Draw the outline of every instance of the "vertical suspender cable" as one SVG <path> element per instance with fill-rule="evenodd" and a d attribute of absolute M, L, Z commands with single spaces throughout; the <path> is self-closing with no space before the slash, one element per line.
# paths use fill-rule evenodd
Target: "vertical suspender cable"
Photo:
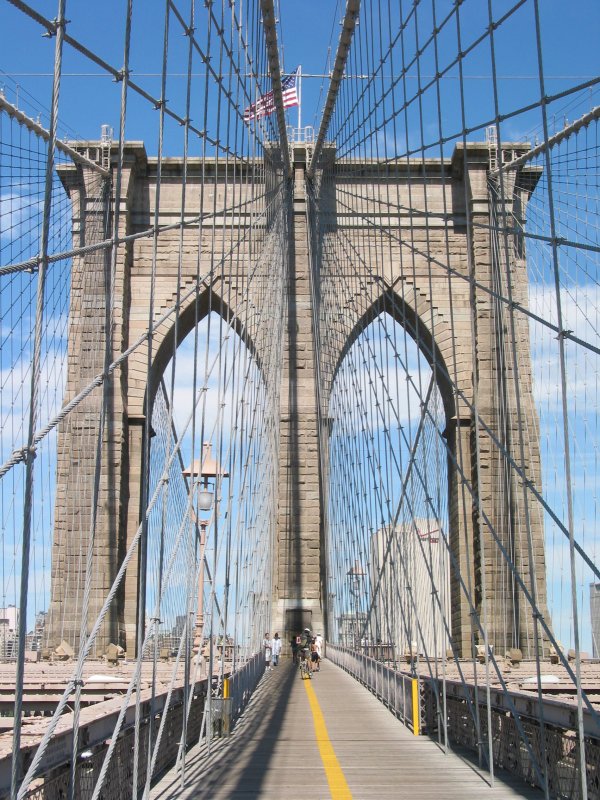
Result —
<path fill-rule="evenodd" d="M 28 448 L 26 457 L 21 572 L 20 583 L 18 643 L 14 715 L 13 748 L 11 770 L 11 799 L 16 800 L 21 766 L 20 744 L 21 740 L 24 673 L 27 623 L 29 572 L 35 455 L 35 436 L 39 403 L 45 292 L 50 225 L 54 156 L 57 134 L 59 97 L 61 84 L 62 56 L 64 36 L 66 0 L 59 0 L 55 31 L 56 36 L 52 94 L 44 189 L 44 200 L 38 274 L 35 325 L 31 371 L 31 383 L 28 434 Z"/>
<path fill-rule="evenodd" d="M 125 21 L 124 56 L 122 76 L 118 154 L 115 184 L 115 201 L 113 213 L 112 245 L 110 251 L 105 253 L 105 260 L 110 259 L 109 273 L 105 285 L 105 350 L 104 373 L 108 375 L 108 368 L 112 360 L 113 352 L 112 336 L 114 304 L 114 286 L 117 264 L 123 160 L 124 151 L 127 93 L 131 32 L 132 0 L 128 0 Z M 89 597 L 91 586 L 94 540 L 102 459 L 102 450 L 108 401 L 109 382 L 105 380 L 103 387 L 103 396 L 97 441 L 97 453 L 92 504 L 92 520 L 89 543 L 81 627 L 75 691 L 76 692 L 69 792 L 71 800 L 76 797 L 77 787 L 77 762 L 79 731 L 78 719 L 81 689 L 83 684 L 84 649 L 83 644 L 87 634 Z M 105 214 L 109 212 L 111 184 L 107 179 L 104 196 L 106 205 Z"/>
<path fill-rule="evenodd" d="M 560 275 L 554 205 L 552 170 L 549 147 L 544 152 L 547 180 L 550 230 L 557 318 L 559 333 L 558 337 L 564 447 L 564 460 L 569 538 L 569 547 L 571 590 L 571 603 L 573 618 L 573 632 L 575 648 L 575 672 L 576 680 L 578 748 L 581 792 L 582 799 L 587 797 L 587 775 L 581 678 L 581 656 L 579 634 L 579 614 L 576 590 L 576 572 L 574 538 L 574 523 L 571 454 L 571 444 L 568 411 L 565 345 Z M 546 95 L 542 51 L 539 4 L 538 0 L 534 0 L 535 35 L 538 65 L 538 74 L 540 97 L 545 99 Z M 542 101 L 541 106 L 544 140 L 549 140 L 549 130 L 546 104 Z M 538 683 L 542 683 L 538 672 Z"/>
<path fill-rule="evenodd" d="M 145 411 L 141 502 L 142 522 L 142 533 L 138 558 L 138 598 L 136 659 L 139 663 L 144 659 L 143 645 L 146 631 L 146 607 L 148 544 L 148 523 L 147 504 L 150 474 L 151 420 L 153 401 L 151 394 L 153 390 L 153 327 L 158 255 L 161 185 L 165 113 L 170 11 L 169 0 L 165 0 L 161 78 L 161 92 L 159 104 L 158 143 L 158 154 L 154 216 L 154 229 L 148 310 L 148 325 Z M 138 793 L 138 777 L 140 753 L 141 686 L 139 682 L 136 688 L 136 704 L 134 738 L 132 798 L 136 800 Z"/>
<path fill-rule="evenodd" d="M 514 395 L 517 419 L 519 466 L 525 474 L 526 464 L 524 441 L 525 432 L 519 383 L 519 367 L 517 355 L 517 335 L 514 310 L 510 252 L 506 222 L 506 212 L 505 175 L 501 172 L 499 176 L 500 194 L 501 225 L 505 260 L 507 295 L 509 301 L 508 310 L 511 341 L 513 380 L 515 388 Z M 537 584 L 532 540 L 530 502 L 526 482 L 523 482 L 522 491 L 528 552 L 530 591 L 535 609 L 533 616 L 534 624 L 534 646 L 536 665 L 538 707 L 540 731 L 540 745 L 545 796 L 549 798 L 549 792 L 544 715 L 544 708 L 541 681 L 541 640 L 540 635 Z M 490 25 L 490 43 L 494 107 L 496 118 L 495 126 L 498 145 L 501 148 L 501 138 L 499 118 L 499 104 L 496 67 L 495 44 L 491 0 L 488 0 L 488 18 Z M 510 441 L 506 444 L 510 449 Z"/>

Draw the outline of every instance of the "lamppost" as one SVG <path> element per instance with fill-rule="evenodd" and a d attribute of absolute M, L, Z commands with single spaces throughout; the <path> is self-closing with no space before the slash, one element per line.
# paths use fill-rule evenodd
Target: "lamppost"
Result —
<path fill-rule="evenodd" d="M 203 443 L 202 459 L 195 459 L 190 466 L 181 473 L 193 482 L 189 492 L 194 492 L 198 511 L 208 512 L 212 510 L 217 482 L 217 478 L 229 477 L 229 473 L 222 469 L 212 455 L 210 442 Z M 199 527 L 199 552 L 200 564 L 198 580 L 198 596 L 193 651 L 199 660 L 202 649 L 204 618 L 204 605 L 203 601 L 204 589 L 204 563 L 206 540 L 206 530 L 209 523 L 208 519 L 199 517 L 197 513 L 192 508 L 192 518 Z M 215 487 L 211 486 L 210 480 L 215 481 Z"/>
<path fill-rule="evenodd" d="M 358 650 L 360 646 L 359 619 L 359 601 L 361 589 L 361 584 L 362 578 L 366 575 L 360 563 L 357 560 L 347 573 L 350 583 L 350 593 L 353 600 L 355 616 L 354 647 Z"/>

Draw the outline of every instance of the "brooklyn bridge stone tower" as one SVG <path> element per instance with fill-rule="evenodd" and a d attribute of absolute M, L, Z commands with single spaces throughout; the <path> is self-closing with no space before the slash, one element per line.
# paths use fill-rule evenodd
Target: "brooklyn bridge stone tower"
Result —
<path fill-rule="evenodd" d="M 427 161 L 427 181 L 419 165 L 366 162 L 359 173 L 344 171 L 330 147 L 330 179 L 315 205 L 319 181 L 307 178 L 307 146 L 292 147 L 292 174 L 287 185 L 286 256 L 288 266 L 285 359 L 282 368 L 278 513 L 272 608 L 274 630 L 291 630 L 305 624 L 316 630 L 324 628 L 324 493 L 328 466 L 319 459 L 319 439 L 328 433 L 319 423 L 318 401 L 325 405 L 340 360 L 365 323 L 378 314 L 386 297 L 430 359 L 435 355 L 438 384 L 444 400 L 448 445 L 450 541 L 455 568 L 451 571 L 452 635 L 459 652 L 470 654 L 472 611 L 457 574 L 477 588 L 487 581 L 489 642 L 501 646 L 504 621 L 493 609 L 511 604 L 509 642 L 527 648 L 532 634 L 515 592 L 501 580 L 499 566 L 485 556 L 489 527 L 481 524 L 482 505 L 503 547 L 512 554 L 525 581 L 531 557 L 536 563 L 538 606 L 546 614 L 543 525 L 538 504 L 525 508 L 524 493 L 513 472 L 507 485 L 481 431 L 481 422 L 511 450 L 512 442 L 523 438 L 528 481 L 540 485 L 540 465 L 537 418 L 532 395 L 528 328 L 521 319 L 518 332 L 519 396 L 527 427 L 510 403 L 500 431 L 497 397 L 515 398 L 513 366 L 499 358 L 498 308 L 492 291 L 495 268 L 489 233 L 493 201 L 488 182 L 490 152 L 487 145 L 474 143 L 456 147 L 451 158 Z M 90 619 L 95 619 L 139 524 L 146 499 L 142 482 L 144 443 L 154 396 L 176 335 L 180 342 L 211 308 L 245 331 L 244 270 L 251 259 L 250 243 L 243 244 L 222 282 L 189 292 L 196 279 L 199 247 L 201 264 L 209 259 L 209 242 L 199 241 L 193 225 L 183 232 L 182 268 L 178 284 L 179 231 L 163 232 L 157 242 L 151 374 L 147 380 L 147 342 L 112 371 L 106 385 L 110 411 L 102 437 L 103 456 L 94 546 L 97 561 L 104 565 L 92 575 Z M 106 365 L 89 360 L 90 342 L 104 326 L 110 326 L 113 361 L 143 335 L 148 325 L 153 239 L 132 236 L 154 224 L 157 160 L 147 156 L 143 143 L 128 143 L 119 197 L 98 198 L 97 182 L 81 166 L 60 166 L 60 177 L 72 202 L 74 243 L 87 245 L 107 234 L 118 207 L 119 237 L 130 237 L 116 265 L 114 316 L 108 316 L 104 303 L 107 265 L 97 251 L 73 259 L 66 401 Z M 98 409 L 74 410 L 60 431 L 49 641 L 78 643 L 87 544 L 90 497 L 80 492 L 79 485 L 91 486 L 95 460 L 83 433 L 99 426 Z M 330 245 L 341 231 L 355 239 L 369 276 L 362 295 L 341 321 L 336 351 L 315 354 L 319 263 L 336 249 Z M 242 166 L 228 169 L 224 162 L 187 163 L 188 218 L 217 212 L 221 252 L 230 252 L 232 233 L 251 221 L 251 191 Z M 96 644 L 100 653 L 113 641 L 134 652 L 139 606 L 139 562 L 136 555 L 129 564 L 124 584 L 107 615 Z M 180 216 L 182 159 L 163 160 L 159 224 L 166 226 Z M 522 216 L 539 174 L 527 164 L 514 172 L 510 195 L 513 215 Z M 515 302 L 527 305 L 527 281 L 522 243 L 511 240 L 513 258 L 510 268 Z M 232 225 L 222 200 L 229 182 L 235 181 L 242 208 Z M 402 239 L 409 236 L 416 256 L 410 272 L 403 269 Z M 339 203 L 340 192 L 346 197 L 368 196 L 368 202 L 350 210 Z M 168 313 L 178 294 L 184 300 L 177 331 Z M 398 197 L 397 211 L 382 216 L 378 199 Z M 519 520 L 528 512 L 530 539 L 518 538 Z M 383 257 L 378 239 L 382 227 L 393 242 Z M 90 157 L 96 157 L 98 142 L 81 145 Z M 251 344 L 260 360 L 261 336 Z M 472 409 L 475 399 L 481 421 L 478 425 Z M 472 496 L 464 490 L 464 477 L 474 489 Z M 437 267 L 449 255 L 449 271 Z M 477 373 L 478 397 L 474 397 L 474 369 Z M 479 435 L 482 443 L 477 461 L 475 444 Z M 193 190 L 206 180 L 205 192 Z M 316 364 L 320 364 L 318 395 Z"/>

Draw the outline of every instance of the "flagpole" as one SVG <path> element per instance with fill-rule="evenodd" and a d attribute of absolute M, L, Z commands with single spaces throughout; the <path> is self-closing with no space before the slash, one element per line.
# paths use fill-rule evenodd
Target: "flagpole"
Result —
<path fill-rule="evenodd" d="M 302 90 L 302 73 L 301 64 L 298 67 L 298 101 L 299 99 L 298 106 L 298 136 L 300 136 L 301 120 L 301 112 Z"/>

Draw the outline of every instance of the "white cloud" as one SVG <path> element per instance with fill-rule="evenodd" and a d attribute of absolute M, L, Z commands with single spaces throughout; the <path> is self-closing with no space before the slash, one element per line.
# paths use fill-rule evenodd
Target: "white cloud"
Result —
<path fill-rule="evenodd" d="M 530 333 L 534 396 L 541 416 L 562 413 L 562 388 L 557 333 L 538 321 L 530 321 Z M 596 402 L 599 360 L 595 353 L 567 339 L 565 343 L 565 375 L 567 387 L 567 401 L 570 414 L 585 414 L 589 417 L 596 417 Z M 563 327 L 579 338 L 596 346 L 600 346 L 598 334 L 600 319 L 600 287 L 592 284 L 578 288 L 576 293 L 564 287 L 560 293 L 563 318 Z M 546 284 L 535 284 L 530 288 L 529 302 L 530 310 L 551 324 L 556 326 L 558 321 L 556 294 L 553 287 Z"/>
<path fill-rule="evenodd" d="M 198 327 L 197 368 L 196 383 L 194 387 L 194 332 L 190 334 L 178 348 L 176 359 L 173 411 L 175 424 L 178 435 L 183 437 L 182 455 L 185 463 L 192 458 L 192 424 L 184 431 L 192 410 L 194 399 L 206 384 L 207 392 L 201 393 L 195 414 L 196 430 L 195 457 L 199 456 L 201 433 L 205 441 L 212 441 L 214 446 L 222 438 L 225 452 L 228 448 L 233 433 L 232 428 L 241 412 L 243 403 L 248 403 L 261 379 L 259 371 L 242 341 L 226 323 L 222 325 L 218 316 L 213 314 L 209 324 L 208 318 L 204 319 Z M 164 379 L 169 393 L 171 380 L 171 362 L 165 370 Z M 249 418 L 246 412 L 246 425 Z M 207 367 L 211 374 L 206 374 Z"/>
<path fill-rule="evenodd" d="M 15 364 L 0 371 L 0 419 L 1 423 L 0 440 L 3 455 L 7 457 L 8 452 L 24 445 L 26 441 L 31 388 L 31 348 L 26 346 Z M 65 352 L 62 348 L 52 348 L 43 352 L 40 374 L 39 409 L 36 429 L 40 429 L 47 421 L 55 416 L 63 405 L 66 373 Z"/>
<path fill-rule="evenodd" d="M 576 336 L 597 346 L 600 345 L 600 285 L 589 283 L 573 287 L 563 286 L 560 291 L 560 299 L 563 321 L 563 327 L 573 332 Z M 530 310 L 551 324 L 557 325 L 558 321 L 557 295 L 554 286 L 546 283 L 531 283 L 529 290 L 529 304 Z M 553 338 L 557 335 L 538 322 L 532 322 L 532 339 L 534 333 L 549 338 Z"/>
<path fill-rule="evenodd" d="M 3 253 L 9 244 L 13 246 L 18 258 L 23 259 L 30 257 L 37 248 L 38 240 L 41 210 L 43 206 L 42 200 L 11 190 L 0 195 L 0 242 Z"/>
<path fill-rule="evenodd" d="M 349 414 L 358 401 L 362 413 L 366 412 L 366 424 L 371 432 L 381 431 L 388 426 L 408 426 L 417 424 L 420 417 L 420 405 L 426 394 L 432 374 L 431 370 L 423 355 L 419 354 L 416 344 L 388 314 L 381 314 L 354 343 L 345 357 L 335 381 L 330 406 L 330 415 L 335 418 Z M 393 335 L 393 326 L 397 328 L 395 341 Z M 398 357 L 393 347 L 399 350 Z M 407 372 L 411 379 L 407 381 Z"/>

